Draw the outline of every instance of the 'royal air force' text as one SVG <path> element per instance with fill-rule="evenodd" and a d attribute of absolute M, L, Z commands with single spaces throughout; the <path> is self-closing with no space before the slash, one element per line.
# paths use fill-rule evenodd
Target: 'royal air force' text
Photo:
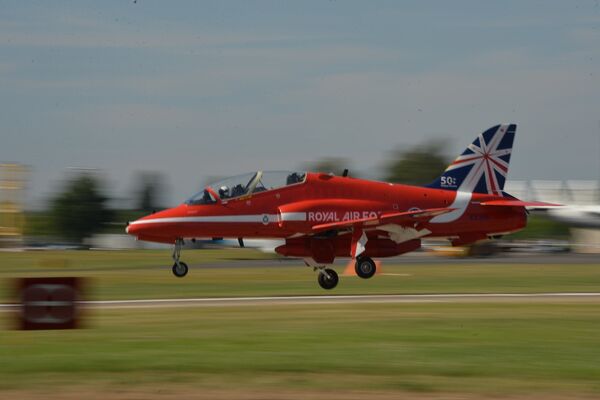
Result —
<path fill-rule="evenodd" d="M 335 222 L 355 220 L 361 219 L 376 218 L 378 217 L 378 212 L 374 211 L 351 211 L 340 213 L 336 211 L 318 211 L 316 212 L 308 212 L 307 217 L 308 221 L 315 222 Z"/>

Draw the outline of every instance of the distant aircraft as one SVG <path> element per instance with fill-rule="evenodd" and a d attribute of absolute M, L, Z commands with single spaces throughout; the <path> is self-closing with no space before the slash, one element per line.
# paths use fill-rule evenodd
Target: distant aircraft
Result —
<path fill-rule="evenodd" d="M 546 195 L 562 202 L 565 205 L 548 207 L 540 206 L 526 208 L 531 212 L 535 213 L 539 212 L 551 219 L 561 222 L 571 227 L 582 228 L 600 229 L 600 204 L 597 203 L 600 198 L 600 189 L 590 185 L 590 180 L 584 189 L 581 185 L 573 187 L 571 185 L 558 182 L 541 182 L 542 186 L 534 182 L 527 185 L 527 190 L 521 190 L 522 196 L 535 201 L 542 194 L 547 190 L 551 190 Z"/>
<path fill-rule="evenodd" d="M 539 210 L 544 209 L 549 217 L 553 219 L 564 223 L 572 227 L 600 229 L 600 205 L 563 205 L 565 206 L 547 208 L 539 207 L 535 207 L 534 210 Z"/>
<path fill-rule="evenodd" d="M 333 263 L 336 257 L 350 257 L 355 260 L 356 274 L 362 278 L 371 278 L 377 270 L 372 257 L 391 257 L 421 248 L 421 237 L 447 238 L 455 246 L 470 244 L 478 241 L 497 237 L 523 229 L 527 221 L 526 207 L 547 207 L 553 204 L 521 201 L 502 191 L 508 171 L 516 127 L 515 123 L 493 126 L 478 136 L 436 181 L 425 187 L 411 186 L 358 179 L 347 176 L 347 171 L 341 176 L 323 173 L 259 171 L 226 179 L 210 185 L 179 206 L 146 216 L 128 224 L 127 232 L 141 240 L 174 244 L 172 272 L 178 277 L 186 276 L 189 267 L 180 260 L 181 247 L 185 240 L 203 237 L 238 238 L 241 247 L 245 238 L 271 238 L 284 239 L 285 243 L 274 250 L 284 256 L 301 257 L 318 272 L 318 283 L 325 289 L 333 289 L 338 283 L 338 274 L 326 265 Z"/>

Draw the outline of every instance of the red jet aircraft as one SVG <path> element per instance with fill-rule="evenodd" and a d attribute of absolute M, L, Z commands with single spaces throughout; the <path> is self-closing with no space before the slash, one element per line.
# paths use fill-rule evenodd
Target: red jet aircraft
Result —
<path fill-rule="evenodd" d="M 526 206 L 551 206 L 546 203 L 520 201 L 503 191 L 508 169 L 516 128 L 515 124 L 503 124 L 491 128 L 479 135 L 436 181 L 425 187 L 410 186 L 359 179 L 323 173 L 259 171 L 226 179 L 210 185 L 179 206 L 149 215 L 128 224 L 127 232 L 141 240 L 174 244 L 172 272 L 178 277 L 186 276 L 189 267 L 179 259 L 183 240 L 206 237 L 237 238 L 243 247 L 243 238 L 277 238 L 285 240 L 285 244 L 276 248 L 276 252 L 284 256 L 302 257 L 319 272 L 318 283 L 325 289 L 333 289 L 338 283 L 338 273 L 325 265 L 333 263 L 336 257 L 350 257 L 355 260 L 356 274 L 362 278 L 370 278 L 376 273 L 376 266 L 372 258 L 395 256 L 421 248 L 421 238 L 446 238 L 455 246 L 469 244 L 490 238 L 494 238 L 523 229 L 527 221 Z"/>

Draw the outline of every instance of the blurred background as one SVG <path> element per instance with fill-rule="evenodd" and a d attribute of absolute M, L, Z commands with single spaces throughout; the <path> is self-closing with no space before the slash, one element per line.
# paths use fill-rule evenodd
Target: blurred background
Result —
<path fill-rule="evenodd" d="M 600 3 L 596 0 L 483 2 L 479 1 L 200 1 L 110 0 L 102 1 L 0 1 L 0 398 L 140 398 L 279 399 L 502 398 L 597 398 L 600 394 L 600 320 L 598 316 L 600 277 Z M 521 232 L 470 247 L 451 248 L 444 242 L 426 242 L 422 251 L 384 260 L 378 275 L 366 282 L 348 272 L 345 259 L 335 263 L 343 279 L 335 292 L 351 299 L 328 301 L 301 260 L 281 260 L 272 252 L 277 243 L 247 240 L 243 250 L 236 241 L 204 239 L 184 250 L 191 272 L 184 280 L 172 277 L 170 246 L 139 242 L 124 234 L 127 221 L 180 203 L 215 179 L 258 170 L 308 170 L 340 174 L 346 167 L 354 177 L 418 185 L 430 183 L 481 131 L 500 123 L 518 123 L 506 191 L 519 198 L 564 204 L 555 210 L 529 210 L 529 226 Z M 10 315 L 15 309 L 15 279 L 78 277 L 85 283 L 85 330 L 15 331 Z M 399 301 L 360 302 L 355 296 L 401 296 Z M 321 296 L 310 303 L 286 303 L 288 296 Z M 264 303 L 242 303 L 239 297 L 276 297 Z M 215 304 L 220 297 L 239 299 Z"/>
<path fill-rule="evenodd" d="M 138 171 L 130 189 L 120 197 L 112 197 L 106 172 L 98 169 L 71 168 L 65 171 L 63 179 L 53 194 L 37 209 L 28 209 L 26 197 L 29 176 L 35 171 L 23 164 L 0 164 L 0 244 L 2 248 L 51 250 L 56 249 L 110 249 L 165 248 L 170 246 L 137 241 L 123 232 L 127 222 L 165 208 L 169 183 L 164 173 L 153 171 Z M 527 181 L 509 180 L 505 189 L 509 193 L 523 200 L 553 202 L 564 206 L 556 209 L 544 210 L 531 209 L 527 229 L 483 245 L 485 252 L 471 252 L 470 247 L 451 250 L 452 255 L 491 255 L 497 252 L 561 252 L 600 253 L 600 181 L 574 179 L 563 181 L 535 180 Z M 382 173 L 376 179 L 400 183 L 425 185 L 441 174 L 451 158 L 442 153 L 440 143 L 427 143 L 407 149 L 399 149 L 389 154 L 387 161 L 382 161 Z M 346 158 L 324 158 L 299 167 L 312 171 L 340 173 L 352 163 Z M 213 240 L 206 238 L 192 247 L 238 247 L 237 240 Z M 265 240 L 248 240 L 248 245 L 272 254 L 278 242 Z M 428 250 L 443 250 L 443 243 L 429 241 Z M 352 172 L 354 176 L 363 176 L 359 170 Z"/>
<path fill-rule="evenodd" d="M 599 67 L 599 8 L 596 1 L 490 4 L 467 0 L 452 8 L 418 2 L 381 2 L 371 8 L 360 2 L 245 3 L 181 2 L 171 5 L 142 0 L 96 2 L 9 2 L 0 17 L 0 101 L 2 177 L 2 229 L 5 245 L 64 244 L 99 246 L 110 245 L 101 235 L 122 233 L 122 224 L 148 211 L 178 204 L 213 179 L 261 169 L 305 169 L 338 172 L 347 167 L 353 176 L 416 184 L 426 184 L 481 131 L 501 121 L 520 124 L 508 182 L 514 195 L 576 206 L 597 204 L 600 174 Z M 529 232 L 519 236 L 591 242 L 591 232 L 574 234 L 541 216 Z M 87 203 L 79 212 L 94 214 L 84 220 L 63 209 Z M 536 226 L 547 226 L 545 236 Z"/>

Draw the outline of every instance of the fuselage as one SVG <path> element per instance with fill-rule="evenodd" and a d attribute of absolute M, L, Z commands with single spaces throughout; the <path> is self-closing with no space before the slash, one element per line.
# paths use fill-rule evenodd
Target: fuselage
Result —
<path fill-rule="evenodd" d="M 129 224 L 126 232 L 142 240 L 174 244 L 172 272 L 178 277 L 186 276 L 188 266 L 180 260 L 180 251 L 185 239 L 204 238 L 237 238 L 242 247 L 244 238 L 266 238 L 283 239 L 283 244 L 274 249 L 282 256 L 300 257 L 319 271 L 318 282 L 325 289 L 333 289 L 338 283 L 338 274 L 326 265 L 331 264 L 339 257 L 350 257 L 355 260 L 355 272 L 360 278 L 369 279 L 375 274 L 376 265 L 372 258 L 395 256 L 419 249 L 423 238 L 432 237 L 446 238 L 455 246 L 464 245 L 514 232 L 525 227 L 527 220 L 525 207 L 549 205 L 541 202 L 524 202 L 506 194 L 503 190 L 508 170 L 516 128 L 516 124 L 500 124 L 483 131 L 427 188 L 358 179 L 330 174 L 293 171 L 259 171 L 221 180 L 210 185 L 179 206 L 147 216 Z"/>
<path fill-rule="evenodd" d="M 447 214 L 437 216 L 425 223 L 420 224 L 419 229 L 427 229 L 426 237 L 442 237 L 452 239 L 458 244 L 465 244 L 491 236 L 500 235 L 522 229 L 526 224 L 526 213 L 524 207 L 481 207 L 480 202 L 502 198 L 494 195 L 461 192 L 387 183 L 320 173 L 307 173 L 303 181 L 274 189 L 261 191 L 232 198 L 217 198 L 212 204 L 195 204 L 187 203 L 143 217 L 128 226 L 127 232 L 143 240 L 167 243 L 174 243 L 177 239 L 214 237 L 251 238 L 295 238 L 311 234 L 314 226 L 326 223 L 360 219 L 418 209 L 452 208 Z M 375 229 L 367 234 L 373 237 L 388 234 Z"/>

